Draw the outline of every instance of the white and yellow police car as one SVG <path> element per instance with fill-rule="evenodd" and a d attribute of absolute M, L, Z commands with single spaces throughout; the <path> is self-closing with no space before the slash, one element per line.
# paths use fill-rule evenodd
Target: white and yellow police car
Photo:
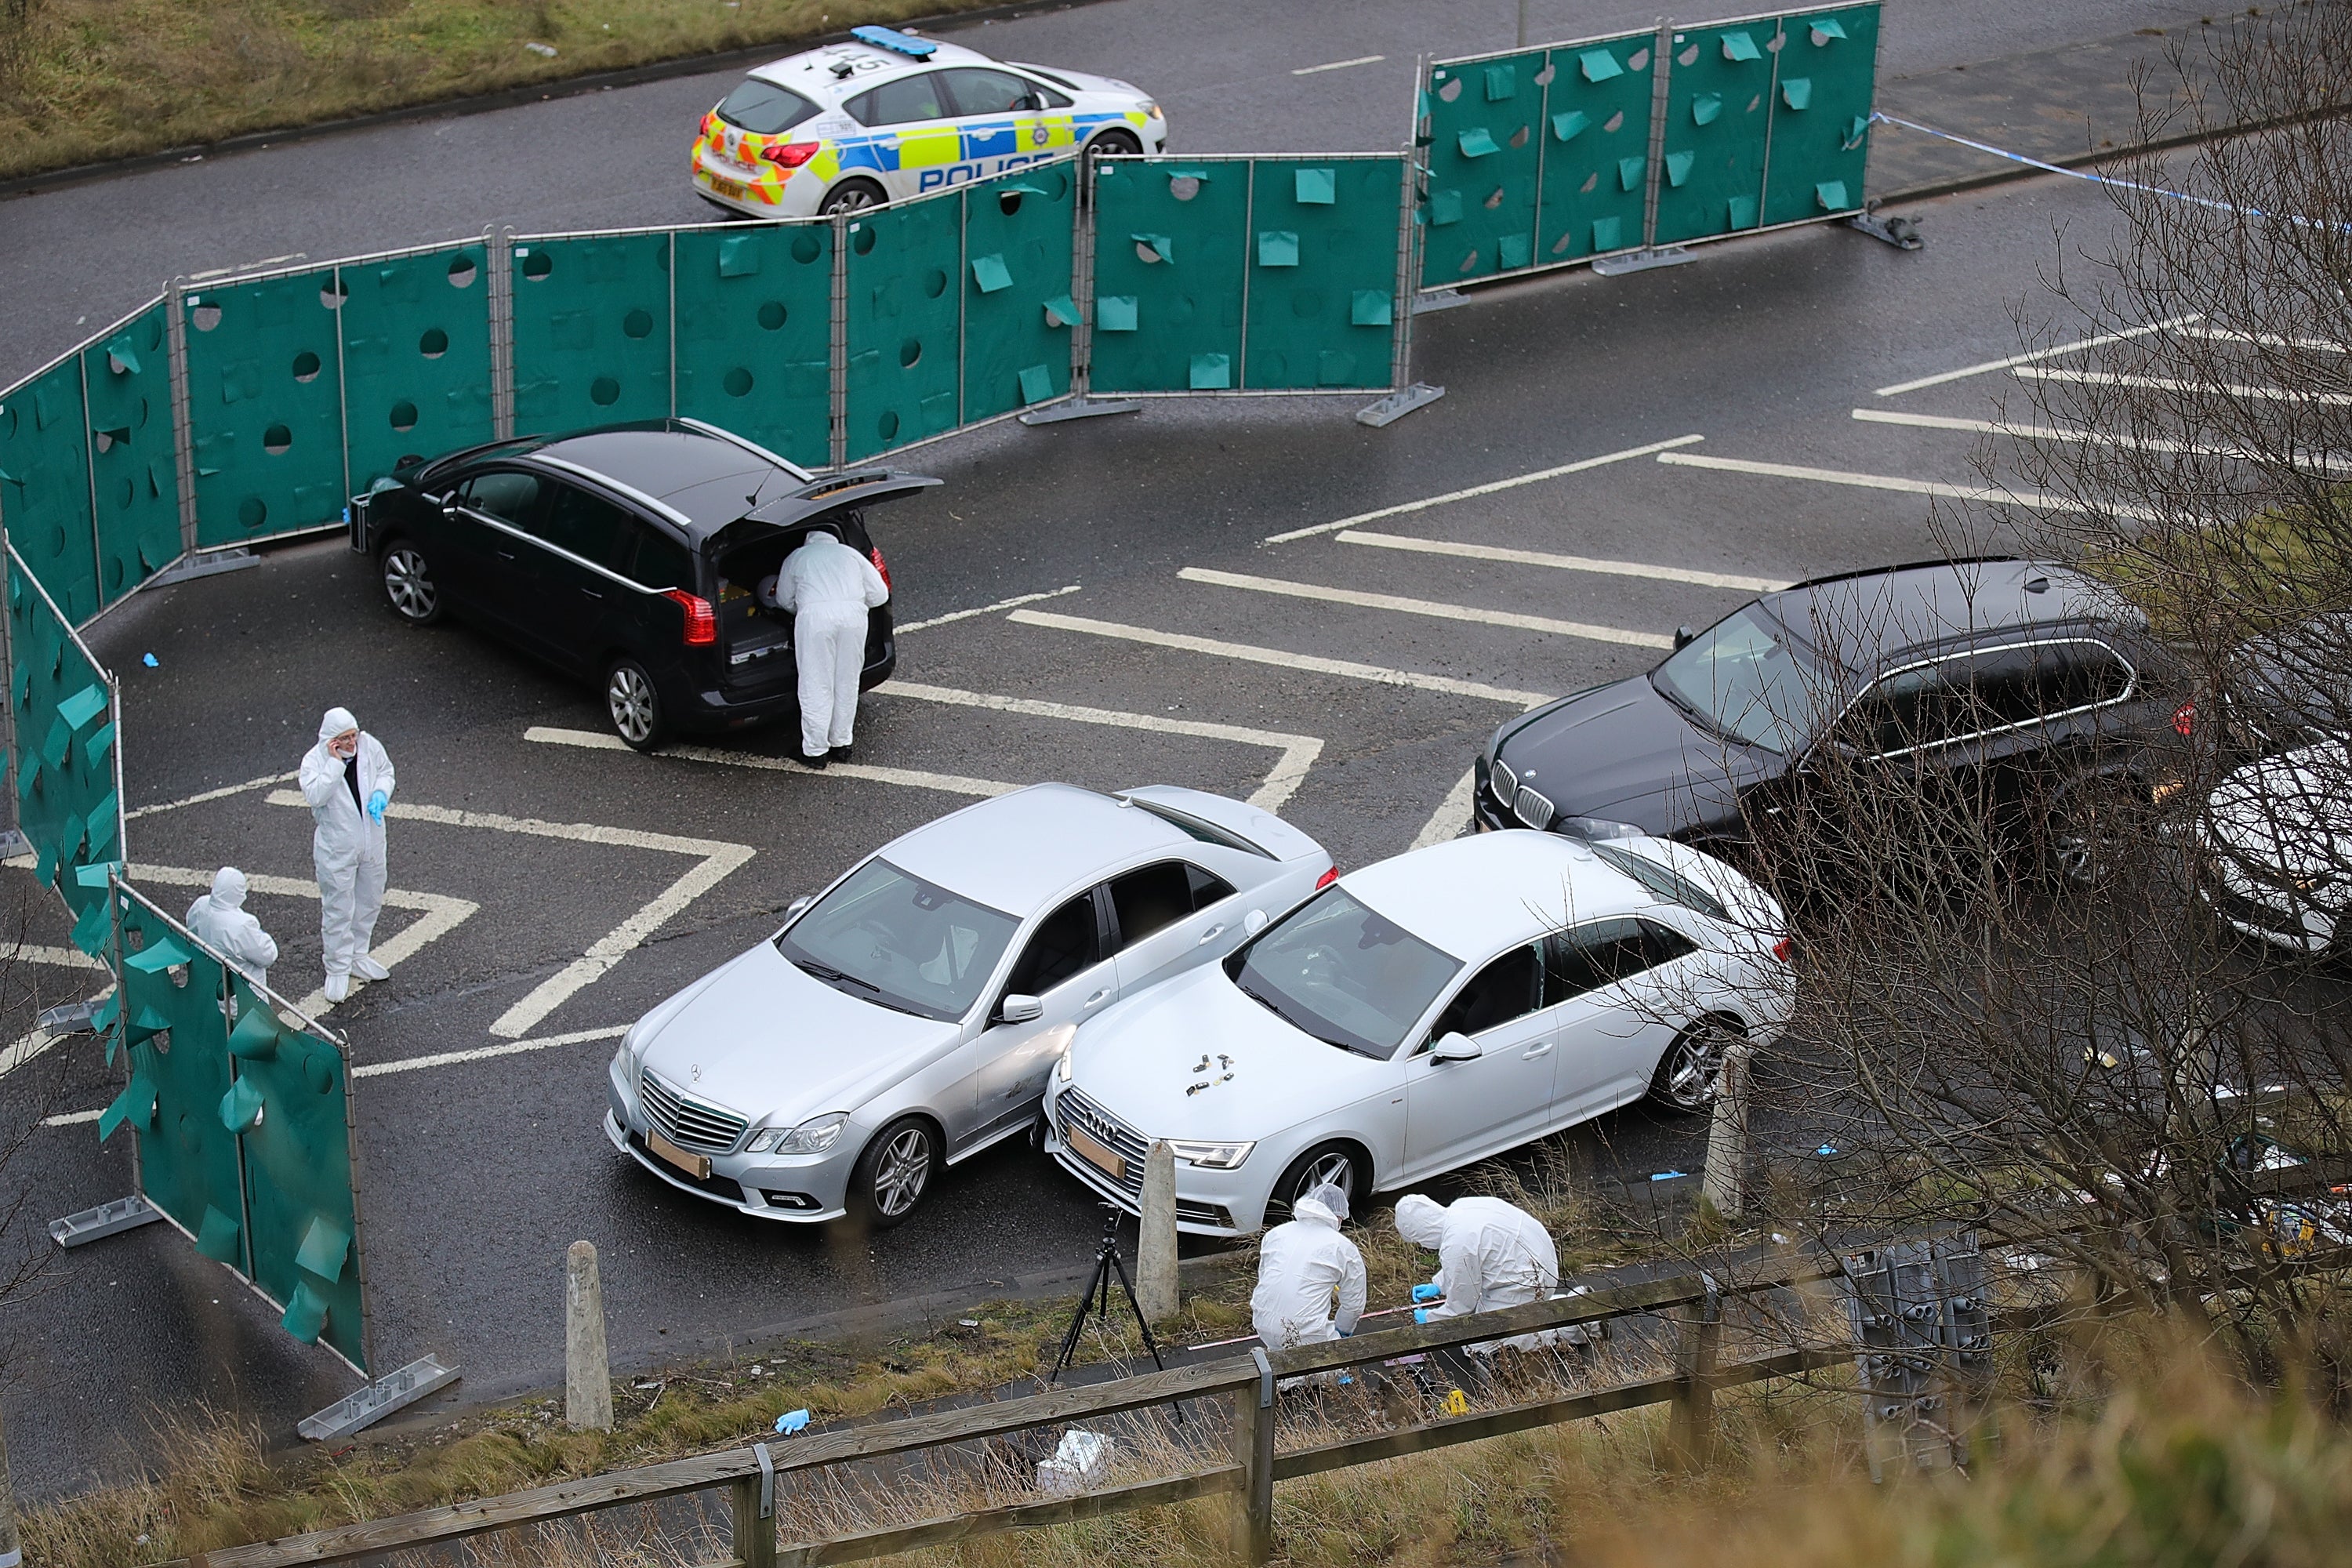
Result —
<path fill-rule="evenodd" d="M 1167 121 L 1157 103 L 1128 82 L 1073 71 L 998 62 L 971 50 L 877 26 L 853 28 L 854 42 L 824 46 L 757 68 L 704 117 L 691 155 L 698 193 L 727 209 L 763 217 L 801 216 L 861 209 L 961 184 L 1084 148 L 1096 153 L 1156 153 L 1165 150 Z"/>

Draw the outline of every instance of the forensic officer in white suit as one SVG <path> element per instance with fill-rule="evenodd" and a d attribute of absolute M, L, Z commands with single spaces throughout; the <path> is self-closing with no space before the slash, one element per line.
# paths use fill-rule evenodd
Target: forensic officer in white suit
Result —
<path fill-rule="evenodd" d="M 796 663 L 803 763 L 815 769 L 850 758 L 870 610 L 887 603 L 890 590 L 871 561 L 824 528 L 814 528 L 785 560 L 778 575 L 762 584 L 760 597 L 773 607 L 793 613 L 793 649 Z"/>
<path fill-rule="evenodd" d="M 305 757 L 299 774 L 301 790 L 315 816 L 313 860 L 321 899 L 321 931 L 325 973 L 324 995 L 333 1004 L 347 1000 L 353 976 L 364 982 L 389 978 L 388 970 L 370 954 L 372 933 L 382 906 L 386 882 L 385 815 L 394 786 L 394 770 L 383 745 L 362 731 L 350 710 L 337 706 L 325 712 L 316 744 Z"/>

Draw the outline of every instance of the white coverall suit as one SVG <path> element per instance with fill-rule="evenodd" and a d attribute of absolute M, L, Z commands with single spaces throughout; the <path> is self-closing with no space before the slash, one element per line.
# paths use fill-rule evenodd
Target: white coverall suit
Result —
<path fill-rule="evenodd" d="M 347 709 L 330 709 L 321 723 L 318 743 L 304 756 L 299 773 L 300 788 L 316 818 L 312 855 L 321 898 L 321 933 L 325 972 L 331 981 L 358 973 L 364 978 L 381 978 L 368 952 L 386 887 L 386 844 L 384 825 L 373 819 L 363 806 L 380 790 L 389 798 L 394 788 L 394 770 L 383 747 L 370 733 L 360 732 L 353 769 L 328 750 L 331 738 L 358 726 Z"/>
<path fill-rule="evenodd" d="M 234 867 L 224 867 L 216 872 L 209 892 L 193 901 L 184 921 L 190 931 L 226 960 L 229 965 L 258 986 L 267 984 L 267 971 L 278 956 L 278 944 L 264 931 L 256 917 L 243 908 L 247 892 L 247 878 Z"/>
<path fill-rule="evenodd" d="M 1444 1206 L 1423 1194 L 1411 1194 L 1398 1200 L 1394 1218 L 1399 1234 L 1407 1241 L 1438 1252 L 1440 1267 L 1433 1280 L 1445 1299 L 1425 1310 L 1431 1321 L 1551 1299 L 1558 1286 L 1559 1269 L 1556 1247 L 1546 1228 L 1523 1210 L 1494 1197 L 1470 1196 Z M 1503 1341 L 1500 1347 L 1532 1351 L 1551 1341 L 1547 1331 Z M 1491 1353 L 1498 1346 L 1489 1343 L 1467 1347 L 1480 1353 Z"/>
<path fill-rule="evenodd" d="M 776 607 L 794 613 L 793 635 L 803 756 L 815 758 L 851 745 L 870 610 L 887 603 L 889 589 L 869 559 L 822 530 L 813 530 L 783 563 L 774 591 Z"/>
<path fill-rule="evenodd" d="M 1364 1308 L 1367 1290 L 1366 1268 L 1359 1248 L 1340 1233 L 1339 1219 L 1330 1207 L 1310 1196 L 1295 1202 L 1292 1219 L 1265 1232 L 1261 1241 L 1259 1274 L 1251 1300 L 1253 1328 L 1269 1351 L 1328 1342 L 1352 1332 Z"/>

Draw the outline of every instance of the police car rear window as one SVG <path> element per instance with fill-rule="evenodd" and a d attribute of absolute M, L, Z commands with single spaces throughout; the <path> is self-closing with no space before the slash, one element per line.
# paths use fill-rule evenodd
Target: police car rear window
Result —
<path fill-rule="evenodd" d="M 758 135 L 774 135 L 790 129 L 816 113 L 816 105 L 789 89 L 752 78 L 737 86 L 716 110 L 720 119 L 740 130 Z"/>

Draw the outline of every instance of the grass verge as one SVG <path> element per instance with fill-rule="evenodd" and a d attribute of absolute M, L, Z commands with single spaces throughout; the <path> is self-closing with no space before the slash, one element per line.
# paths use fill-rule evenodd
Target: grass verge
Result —
<path fill-rule="evenodd" d="M 0 179 L 540 83 L 694 55 L 767 44 L 787 47 L 858 26 L 978 9 L 1001 0 L 0 0 Z"/>

